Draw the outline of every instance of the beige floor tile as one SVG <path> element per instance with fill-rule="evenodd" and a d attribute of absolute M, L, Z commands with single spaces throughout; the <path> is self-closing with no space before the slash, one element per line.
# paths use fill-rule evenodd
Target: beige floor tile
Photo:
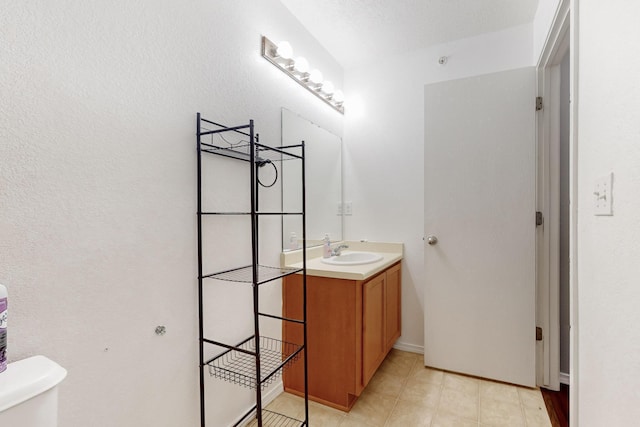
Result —
<path fill-rule="evenodd" d="M 460 418 L 450 414 L 444 414 L 438 413 L 433 420 L 431 427 L 478 427 L 478 422 Z"/>
<path fill-rule="evenodd" d="M 546 407 L 541 393 L 539 389 L 532 389 L 520 387 L 518 389 L 518 393 L 523 406 L 532 408 L 541 409 L 545 409 Z"/>
<path fill-rule="evenodd" d="M 345 417 L 345 413 L 336 409 L 313 402 L 309 402 L 309 424 L 315 427 L 338 427 Z"/>
<path fill-rule="evenodd" d="M 485 399 L 480 402 L 480 423 L 482 426 L 511 427 L 525 427 L 525 420 L 523 411 L 521 405 L 512 403 L 504 402 L 497 400 Z"/>
<path fill-rule="evenodd" d="M 444 372 L 442 371 L 427 367 L 423 367 L 421 363 L 416 363 L 413 368 L 408 378 L 408 381 L 416 381 L 441 385 L 443 382 L 444 376 Z"/>
<path fill-rule="evenodd" d="M 449 415 L 470 420 L 477 422 L 479 417 L 478 406 L 478 392 L 468 392 L 462 389 L 443 388 L 438 409 L 438 415 Z"/>
<path fill-rule="evenodd" d="M 403 389 L 399 397 L 399 400 L 408 402 L 419 403 L 433 408 L 437 408 L 440 399 L 441 389 L 441 385 L 427 382 L 423 382 L 416 380 L 408 380 Z"/>
<path fill-rule="evenodd" d="M 542 408 L 524 407 L 525 418 L 527 423 L 527 427 L 550 427 L 552 426 L 546 407 L 543 406 Z"/>
<path fill-rule="evenodd" d="M 351 417 L 347 416 L 346 416 L 339 425 L 339 427 L 381 427 L 385 424 L 379 426 L 375 426 L 369 423 L 369 421 Z M 313 424 L 309 424 L 311 425 L 315 427 Z"/>
<path fill-rule="evenodd" d="M 361 422 L 368 422 L 370 427 L 377 426 L 383 426 L 395 405 L 397 399 L 386 395 L 372 392 L 366 388 L 346 417 L 350 419 L 356 419 Z"/>
<path fill-rule="evenodd" d="M 435 408 L 426 406 L 422 404 L 402 401 L 398 401 L 384 427 L 430 427 L 432 419 L 435 414 Z"/>
<path fill-rule="evenodd" d="M 367 390 L 392 397 L 399 397 L 406 380 L 403 376 L 400 376 L 389 374 L 382 372 L 377 372 L 367 386 Z"/>
<path fill-rule="evenodd" d="M 378 372 L 404 377 L 408 376 L 411 372 L 418 359 L 413 353 L 404 352 L 393 349 L 391 351 L 379 368 Z"/>
<path fill-rule="evenodd" d="M 298 419 L 304 419 L 304 399 L 288 393 L 283 392 L 265 408 L 272 411 L 286 416 Z"/>
<path fill-rule="evenodd" d="M 346 413 L 314 402 L 309 402 L 309 423 L 314 427 L 418 427 L 422 426 L 445 427 L 552 427 L 540 391 L 461 375 L 424 367 L 422 356 L 393 349 L 350 412 Z M 287 393 L 282 393 L 266 408 L 296 419 L 304 419 L 304 399 Z"/>
<path fill-rule="evenodd" d="M 447 372 L 444 375 L 444 379 L 443 386 L 448 389 L 452 389 L 461 391 L 466 394 L 470 395 L 474 395 L 478 398 L 480 380 L 476 378 L 466 376 Z"/>
<path fill-rule="evenodd" d="M 480 380 L 480 392 L 481 406 L 483 399 L 491 399 L 519 405 L 520 401 L 517 386 L 485 380 Z"/>

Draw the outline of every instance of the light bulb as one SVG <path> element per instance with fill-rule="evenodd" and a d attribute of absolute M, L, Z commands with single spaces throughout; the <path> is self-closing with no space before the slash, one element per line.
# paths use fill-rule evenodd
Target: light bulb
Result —
<path fill-rule="evenodd" d="M 303 57 L 298 57 L 295 59 L 294 68 L 295 70 L 301 73 L 305 73 L 308 72 L 309 68 L 309 64 L 307 60 Z"/>
<path fill-rule="evenodd" d="M 314 84 L 319 85 L 322 83 L 323 79 L 322 73 L 318 70 L 316 69 L 312 69 L 309 75 L 309 81 Z"/>
<path fill-rule="evenodd" d="M 332 98 L 336 103 L 340 103 L 344 102 L 344 95 L 342 91 L 340 90 L 336 90 L 338 91 L 335 91 Z"/>
<path fill-rule="evenodd" d="M 322 90 L 325 94 L 329 95 L 333 94 L 335 89 L 333 83 L 329 81 L 324 81 L 324 82 L 322 85 Z"/>
<path fill-rule="evenodd" d="M 276 54 L 280 57 L 284 59 L 291 59 L 293 55 L 293 51 L 291 46 L 289 42 L 285 41 L 281 41 L 277 46 Z"/>

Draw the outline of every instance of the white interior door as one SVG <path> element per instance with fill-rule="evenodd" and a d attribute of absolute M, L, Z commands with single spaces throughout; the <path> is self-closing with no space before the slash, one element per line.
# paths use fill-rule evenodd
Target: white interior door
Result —
<path fill-rule="evenodd" d="M 535 386 L 535 70 L 530 67 L 425 86 L 425 234 L 437 237 L 437 243 L 429 245 L 425 239 L 425 365 L 526 386 Z"/>

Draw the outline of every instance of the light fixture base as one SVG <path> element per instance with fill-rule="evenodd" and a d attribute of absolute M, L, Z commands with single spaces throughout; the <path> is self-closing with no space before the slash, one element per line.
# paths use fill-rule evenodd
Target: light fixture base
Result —
<path fill-rule="evenodd" d="M 342 114 L 344 114 L 344 106 L 342 102 L 337 103 L 330 97 L 326 97 L 316 89 L 316 85 L 310 82 L 308 73 L 303 73 L 297 74 L 295 71 L 291 60 L 280 58 L 277 54 L 277 45 L 266 37 L 262 35 L 262 56 L 271 63 L 294 80 L 328 105 Z"/>

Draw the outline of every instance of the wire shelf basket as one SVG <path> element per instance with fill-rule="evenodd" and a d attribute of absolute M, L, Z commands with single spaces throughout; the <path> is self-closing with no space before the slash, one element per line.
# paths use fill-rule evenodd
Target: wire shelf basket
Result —
<path fill-rule="evenodd" d="M 237 282 L 252 283 L 253 281 L 253 266 L 246 266 L 204 276 L 203 278 L 210 278 L 227 281 Z M 258 280 L 257 284 L 261 284 L 273 280 L 298 272 L 303 270 L 299 268 L 274 267 L 270 266 L 258 265 Z"/>
<path fill-rule="evenodd" d="M 201 151 L 246 161 L 250 161 L 250 144 L 244 144 L 225 146 L 221 146 L 202 141 L 201 146 Z M 299 158 L 299 155 L 279 148 L 262 145 L 255 143 L 254 161 L 260 164 L 292 159 Z"/>
<path fill-rule="evenodd" d="M 304 424 L 302 421 L 280 414 L 267 410 L 262 410 L 262 417 L 263 427 L 298 427 Z M 258 426 L 258 421 L 255 419 L 246 426 L 248 427 L 254 427 Z"/>
<path fill-rule="evenodd" d="M 227 350 L 208 362 L 210 376 L 236 384 L 255 389 L 257 385 L 255 356 L 234 350 Z M 282 369 L 299 359 L 303 347 L 299 345 L 282 341 L 267 337 L 260 337 L 260 363 L 261 377 L 259 382 L 263 390 L 281 375 Z M 255 338 L 251 337 L 237 347 L 252 352 L 256 353 Z"/>

